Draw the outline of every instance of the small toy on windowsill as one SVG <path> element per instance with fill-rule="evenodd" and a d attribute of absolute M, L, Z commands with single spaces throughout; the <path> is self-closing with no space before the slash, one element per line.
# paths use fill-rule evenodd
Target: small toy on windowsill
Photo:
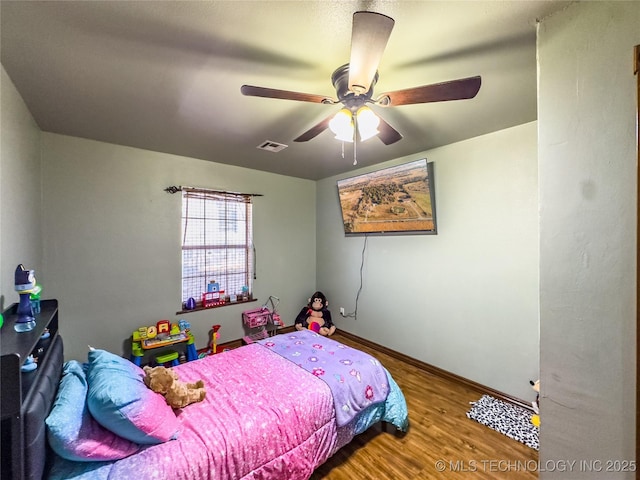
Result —
<path fill-rule="evenodd" d="M 330 336 L 335 332 L 336 328 L 332 321 L 331 314 L 328 308 L 328 301 L 322 292 L 317 291 L 310 297 L 308 305 L 302 308 L 295 321 L 295 329 L 300 330 L 308 329 L 325 336 Z"/>
<path fill-rule="evenodd" d="M 225 291 L 220 289 L 220 284 L 213 279 L 207 286 L 207 291 L 202 294 L 202 307 L 207 308 L 225 304 L 226 300 Z"/>

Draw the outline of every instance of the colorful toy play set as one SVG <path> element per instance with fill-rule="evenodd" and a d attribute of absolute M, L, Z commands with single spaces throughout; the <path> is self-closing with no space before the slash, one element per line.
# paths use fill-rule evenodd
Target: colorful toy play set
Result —
<path fill-rule="evenodd" d="M 270 296 L 265 304 L 258 308 L 242 312 L 243 323 L 249 330 L 249 334 L 242 339 L 245 344 L 250 344 L 274 334 L 277 328 L 284 326 L 284 322 L 276 311 L 277 304 L 279 303 L 279 299 L 274 296 Z"/>
<path fill-rule="evenodd" d="M 225 304 L 225 299 L 224 290 L 220 290 L 219 282 L 211 281 L 207 286 L 207 292 L 202 294 L 202 306 L 206 308 Z"/>
<path fill-rule="evenodd" d="M 189 323 L 183 320 L 173 324 L 168 320 L 160 320 L 155 325 L 139 327 L 132 335 L 132 346 L 131 361 L 140 367 L 145 351 L 186 342 L 187 343 L 185 360 L 190 361 L 198 358 L 194 337 L 191 333 Z M 168 364 L 172 366 L 178 365 L 180 357 L 179 352 L 172 350 L 167 350 L 159 353 L 154 356 L 155 364 L 162 365 Z"/>

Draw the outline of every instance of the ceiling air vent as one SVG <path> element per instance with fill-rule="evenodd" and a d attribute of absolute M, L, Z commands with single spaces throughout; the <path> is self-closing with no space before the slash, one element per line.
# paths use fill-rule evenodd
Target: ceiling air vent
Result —
<path fill-rule="evenodd" d="M 288 145 L 283 144 L 267 140 L 255 148 L 272 152 L 278 152 L 286 148 L 287 148 Z"/>

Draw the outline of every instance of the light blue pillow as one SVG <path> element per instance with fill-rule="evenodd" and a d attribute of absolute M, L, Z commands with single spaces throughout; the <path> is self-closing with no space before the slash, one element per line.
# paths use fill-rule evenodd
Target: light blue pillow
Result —
<path fill-rule="evenodd" d="M 103 350 L 94 349 L 88 353 L 89 362 L 87 376 L 89 389 L 87 401 L 89 410 L 94 419 L 107 429 L 126 439 L 139 444 L 156 444 L 177 438 L 179 431 L 179 423 L 175 414 L 162 395 L 154 392 L 145 385 L 143 379 L 145 375 L 143 370 L 128 360 Z"/>
<path fill-rule="evenodd" d="M 74 461 L 109 461 L 124 458 L 136 452 L 141 446 L 120 437 L 104 428 L 92 418 L 87 407 L 86 398 L 88 388 L 84 368 L 79 362 L 73 360 L 65 363 L 63 367 L 63 375 L 59 384 L 58 392 L 50 414 L 45 421 L 47 428 L 47 437 L 50 445 L 56 454 L 63 458 Z"/>

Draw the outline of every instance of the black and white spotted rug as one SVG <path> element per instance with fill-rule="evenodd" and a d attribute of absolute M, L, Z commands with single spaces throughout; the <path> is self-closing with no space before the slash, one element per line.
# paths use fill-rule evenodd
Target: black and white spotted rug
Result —
<path fill-rule="evenodd" d="M 467 417 L 487 426 L 536 450 L 539 450 L 539 429 L 531 423 L 532 412 L 518 406 L 495 398 L 488 395 L 484 395 L 476 402 L 472 402 L 472 409 L 466 413 Z"/>

